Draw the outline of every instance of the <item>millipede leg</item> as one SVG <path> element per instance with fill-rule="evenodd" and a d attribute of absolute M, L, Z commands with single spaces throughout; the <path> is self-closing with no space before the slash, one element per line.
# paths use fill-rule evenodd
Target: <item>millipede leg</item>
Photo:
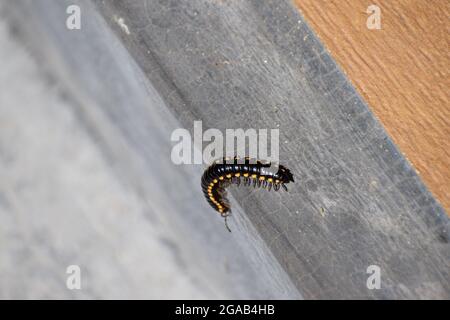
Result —
<path fill-rule="evenodd" d="M 224 219 L 224 223 L 226 228 L 230 233 L 231 231 L 231 230 L 228 225 L 227 220 L 228 216 L 231 214 L 231 210 L 226 213 L 221 213 L 221 215 Z"/>
<path fill-rule="evenodd" d="M 227 214 L 224 218 L 224 221 L 226 229 L 231 233 L 231 230 L 228 225 L 227 220 L 228 215 Z"/>

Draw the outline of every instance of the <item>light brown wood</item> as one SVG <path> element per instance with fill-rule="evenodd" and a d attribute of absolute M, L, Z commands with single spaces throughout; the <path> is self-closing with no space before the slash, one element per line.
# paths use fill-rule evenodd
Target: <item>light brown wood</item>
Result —
<path fill-rule="evenodd" d="M 380 120 L 397 145 L 416 169 L 430 190 L 442 204 L 446 211 L 450 213 L 450 196 L 448 190 L 450 182 L 450 103 L 448 70 L 450 66 L 449 36 L 450 2 L 445 0 L 424 1 L 418 0 L 388 0 L 378 1 L 356 0 L 294 0 L 297 6 L 341 67 Z M 369 15 L 366 11 L 371 3 L 381 8 L 381 30 L 369 30 L 365 24 Z"/>

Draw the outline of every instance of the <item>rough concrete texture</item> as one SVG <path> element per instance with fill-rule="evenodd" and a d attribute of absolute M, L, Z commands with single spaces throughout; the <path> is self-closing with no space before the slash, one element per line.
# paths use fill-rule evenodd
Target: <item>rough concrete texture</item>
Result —
<path fill-rule="evenodd" d="M 143 76 L 103 23 L 90 28 L 88 21 L 84 27 L 97 41 L 94 49 L 91 42 L 71 43 L 78 49 L 72 53 L 82 60 L 71 66 L 80 67 L 78 77 L 71 74 L 63 76 L 75 87 L 61 85 L 51 73 L 59 69 L 49 47 L 38 45 L 46 54 L 45 59 L 35 58 L 50 68 L 44 72 L 22 46 L 13 40 L 3 21 L 0 26 L 0 59 L 2 63 L 0 105 L 0 299 L 50 298 L 195 299 L 302 298 L 299 293 L 244 215 L 233 228 L 232 236 L 226 231 L 220 218 L 212 213 L 198 188 L 198 178 L 203 170 L 199 167 L 175 167 L 170 161 L 170 133 L 179 126 L 151 85 L 143 80 Z M 112 105 L 146 109 L 152 116 L 146 119 L 145 145 L 138 147 L 145 155 L 134 151 L 133 137 L 122 137 L 122 130 L 98 112 L 97 108 L 107 108 Z M 81 267 L 81 290 L 68 290 L 66 268 L 75 264 Z M 101 64 L 95 61 L 83 71 L 82 61 L 95 54 L 95 50 L 102 50 Z M 96 96 L 84 95 L 76 86 L 87 84 Z M 125 124 L 133 126 L 133 119 L 122 119 Z M 30 50 L 36 45 L 30 40 Z M 144 134 L 138 129 L 133 134 Z M 123 90 L 117 90 L 117 83 Z"/>
<path fill-rule="evenodd" d="M 82 30 L 72 32 L 64 27 L 68 1 L 39 1 L 18 1 L 4 5 L 11 24 L 49 74 L 63 83 L 76 120 L 63 120 L 64 112 L 55 119 L 61 131 L 74 121 L 90 153 L 102 153 L 101 159 L 91 159 L 95 171 L 104 172 L 98 187 L 88 181 L 75 186 L 81 190 L 89 226 L 99 233 L 89 234 L 83 224 L 79 228 L 87 233 L 83 238 L 69 236 L 79 211 L 59 197 L 72 195 L 70 185 L 41 185 L 64 161 L 53 160 L 54 165 L 46 164 L 45 156 L 25 147 L 23 163 L 10 162 L 16 171 L 34 159 L 50 169 L 46 173 L 38 169 L 34 181 L 44 193 L 30 192 L 40 200 L 33 206 L 23 198 L 29 208 L 21 209 L 25 217 L 35 208 L 52 206 L 53 201 L 61 201 L 58 224 L 45 209 L 42 216 L 49 220 L 41 228 L 24 219 L 26 235 L 39 230 L 47 235 L 34 251 L 42 250 L 42 258 L 29 261 L 29 269 L 18 269 L 13 266 L 24 257 L 11 248 L 26 246 L 21 238 L 14 238 L 18 226 L 9 222 L 2 269 L 9 274 L 26 279 L 35 277 L 30 269 L 34 266 L 49 277 L 62 277 L 61 267 L 87 246 L 91 253 L 82 260 L 90 279 L 96 279 L 107 270 L 106 280 L 93 280 L 85 294 L 90 297 L 108 297 L 108 279 L 123 286 L 122 296 L 159 296 L 146 282 L 154 284 L 161 278 L 150 270 L 160 270 L 154 261 L 159 251 L 175 253 L 171 266 L 164 270 L 162 279 L 173 280 L 186 296 L 200 297 L 357 298 L 450 298 L 450 272 L 449 219 L 308 27 L 295 8 L 288 1 L 93 1 L 69 1 L 83 8 Z M 170 161 L 170 132 L 179 125 L 191 130 L 194 120 L 202 120 L 204 128 L 280 128 L 280 160 L 295 172 L 296 183 L 284 194 L 245 189 L 232 190 L 232 206 L 237 208 L 231 222 L 233 234 L 226 234 L 221 222 L 202 198 L 199 182 L 203 166 L 174 166 Z M 103 196 L 97 191 L 111 184 L 114 190 L 107 194 L 111 202 L 132 200 L 140 218 L 128 223 L 122 219 L 133 210 L 108 211 L 109 204 L 95 198 Z M 9 279 L 2 292 L 4 296 L 19 296 L 36 286 Z M 368 290 L 366 268 L 377 264 L 381 269 L 381 290 Z M 42 114 L 22 119 L 22 126 L 46 118 Z M 180 294 L 166 283 L 163 297 Z M 17 208 L 9 208 L 2 216 L 17 217 Z M 73 166 L 84 170 L 86 177 L 95 178 L 77 161 Z M 24 188 L 10 190 L 10 197 L 18 197 Z M 45 196 L 46 188 L 59 190 L 55 196 Z M 153 242 L 152 253 L 147 253 L 146 241 Z M 73 295 L 61 289 L 55 295 Z M 73 212 L 66 221 L 62 212 Z M 60 234 L 60 241 L 48 234 Z M 68 182 L 63 173 L 59 179 Z M 114 29 L 118 39 L 109 30 Z"/>

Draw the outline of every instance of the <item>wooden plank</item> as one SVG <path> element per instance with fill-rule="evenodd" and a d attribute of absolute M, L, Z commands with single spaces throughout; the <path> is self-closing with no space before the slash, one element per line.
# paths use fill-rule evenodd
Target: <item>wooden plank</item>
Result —
<path fill-rule="evenodd" d="M 295 2 L 329 51 L 367 102 L 400 149 L 411 162 L 428 187 L 446 209 L 450 212 L 450 79 L 448 72 L 450 64 L 449 37 L 450 2 L 438 0 L 429 1 L 411 0 L 388 1 L 350 0 L 331 1 L 327 0 L 296 0 Z M 381 10 L 381 30 L 370 30 L 365 26 L 369 15 L 366 11 L 371 4 L 377 4 Z"/>
<path fill-rule="evenodd" d="M 132 55 L 185 128 L 192 128 L 193 121 L 201 119 L 205 128 L 273 128 L 280 125 L 280 160 L 293 170 L 299 182 L 290 187 L 290 194 L 282 195 L 259 192 L 232 191 L 233 196 L 260 233 L 305 298 L 342 298 L 346 297 L 399 298 L 424 296 L 449 297 L 450 291 L 447 267 L 449 230 L 448 218 L 371 113 L 367 106 L 347 80 L 293 6 L 285 1 L 255 1 L 236 2 L 171 1 L 162 3 L 155 1 L 130 1 L 96 2 L 104 17 L 123 40 Z M 368 290 L 366 268 L 373 263 L 379 265 L 383 271 L 385 287 L 381 290 Z M 119 16 L 127 26 L 129 34 L 116 22 Z M 419 249 L 431 245 L 434 251 Z"/>

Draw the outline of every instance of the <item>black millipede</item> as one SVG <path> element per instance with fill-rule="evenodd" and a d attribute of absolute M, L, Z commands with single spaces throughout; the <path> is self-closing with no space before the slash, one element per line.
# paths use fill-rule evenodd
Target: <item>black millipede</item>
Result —
<path fill-rule="evenodd" d="M 281 188 L 287 191 L 286 183 L 294 182 L 293 174 L 285 167 L 279 164 L 277 167 L 269 162 L 263 162 L 259 160 L 253 160 L 247 157 L 242 159 L 236 157 L 232 158 L 225 158 L 216 161 L 206 169 L 202 176 L 201 183 L 202 189 L 208 203 L 225 218 L 226 225 L 226 217 L 230 216 L 231 210 L 230 205 L 226 196 L 226 188 L 232 184 L 257 187 L 261 187 L 270 191 L 273 188 L 276 192 Z"/>

